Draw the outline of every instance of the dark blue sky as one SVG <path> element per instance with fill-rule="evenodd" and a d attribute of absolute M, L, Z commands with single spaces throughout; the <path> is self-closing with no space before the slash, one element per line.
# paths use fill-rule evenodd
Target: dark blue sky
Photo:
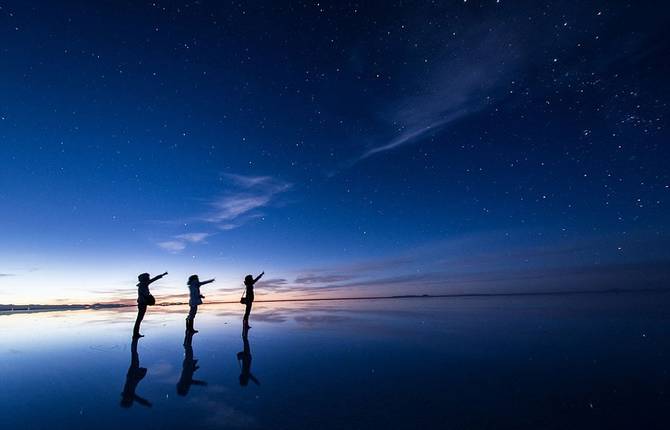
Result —
<path fill-rule="evenodd" d="M 669 109 L 667 7 L 653 2 L 553 2 L 492 0 L 457 2 L 246 2 L 4 2 L 0 4 L 0 222 L 0 302 L 103 300 L 132 297 L 136 273 L 170 271 L 162 290 L 180 294 L 190 272 L 217 277 L 219 293 L 238 288 L 244 274 L 264 270 L 269 274 L 264 290 L 278 293 L 348 295 L 657 286 L 667 284 L 669 160 L 667 120 Z"/>

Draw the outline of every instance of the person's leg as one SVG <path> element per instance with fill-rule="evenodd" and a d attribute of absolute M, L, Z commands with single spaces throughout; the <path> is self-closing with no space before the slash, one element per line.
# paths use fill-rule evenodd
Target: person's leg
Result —
<path fill-rule="evenodd" d="M 197 333 L 198 331 L 194 329 L 194 319 L 197 312 L 197 305 L 191 305 L 187 319 L 187 330 L 194 333 Z"/>
<path fill-rule="evenodd" d="M 245 311 L 243 319 L 243 322 L 248 325 L 248 321 L 250 314 L 252 306 L 253 300 L 247 300 Z"/>
<path fill-rule="evenodd" d="M 147 308 L 147 306 L 143 304 L 138 304 L 138 312 L 133 331 L 133 337 L 139 337 L 143 336 L 139 333 L 141 323 L 145 315 Z"/>

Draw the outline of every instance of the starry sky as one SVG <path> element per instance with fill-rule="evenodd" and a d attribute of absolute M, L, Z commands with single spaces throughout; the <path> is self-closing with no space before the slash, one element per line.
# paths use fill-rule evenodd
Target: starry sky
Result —
<path fill-rule="evenodd" d="M 207 297 L 223 299 L 239 295 L 245 274 L 267 272 L 257 295 L 269 297 L 322 297 L 665 287 L 670 279 L 668 136 L 670 49 L 666 18 L 670 9 L 658 2 L 592 1 L 298 2 L 220 2 L 204 1 L 0 1 L 0 303 L 64 303 L 133 300 L 137 273 L 171 273 L 151 289 L 161 299 L 180 298 L 191 272 L 218 281 L 202 290 Z"/>

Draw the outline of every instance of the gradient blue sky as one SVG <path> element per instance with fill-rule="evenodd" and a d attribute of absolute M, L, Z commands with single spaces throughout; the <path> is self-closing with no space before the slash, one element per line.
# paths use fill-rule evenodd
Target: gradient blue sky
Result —
<path fill-rule="evenodd" d="M 664 5 L 599 2 L 378 2 L 355 3 L 247 2 L 57 2 L 8 1 L 0 4 L 0 303 L 91 302 L 133 298 L 137 273 L 170 271 L 170 275 L 152 288 L 158 297 L 184 294 L 186 278 L 192 273 L 218 278 L 208 296 L 223 298 L 236 296 L 246 273 L 268 272 L 258 291 L 284 296 L 406 294 L 563 289 L 660 287 L 668 284 L 668 135 L 669 65 Z"/>

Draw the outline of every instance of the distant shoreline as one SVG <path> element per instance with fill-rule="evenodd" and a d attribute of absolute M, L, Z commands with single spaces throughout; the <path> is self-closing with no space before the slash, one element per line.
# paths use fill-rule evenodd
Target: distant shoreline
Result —
<path fill-rule="evenodd" d="M 339 301 L 417 299 L 446 298 L 470 298 L 495 297 L 552 296 L 585 295 L 612 294 L 651 293 L 670 293 L 670 288 L 619 289 L 613 287 L 612 289 L 592 290 L 585 291 L 577 290 L 534 292 L 482 293 L 472 293 L 432 294 L 378 296 L 352 297 L 317 298 L 274 299 L 262 300 L 254 300 L 257 303 L 307 302 L 312 301 Z M 0 305 L 0 315 L 7 314 L 62 311 L 115 309 L 120 308 L 135 307 L 135 304 L 108 303 L 96 303 L 91 304 L 47 305 L 34 304 L 24 305 Z M 161 307 L 187 305 L 187 302 L 156 303 Z M 211 301 L 203 304 L 235 304 L 239 301 Z"/>

